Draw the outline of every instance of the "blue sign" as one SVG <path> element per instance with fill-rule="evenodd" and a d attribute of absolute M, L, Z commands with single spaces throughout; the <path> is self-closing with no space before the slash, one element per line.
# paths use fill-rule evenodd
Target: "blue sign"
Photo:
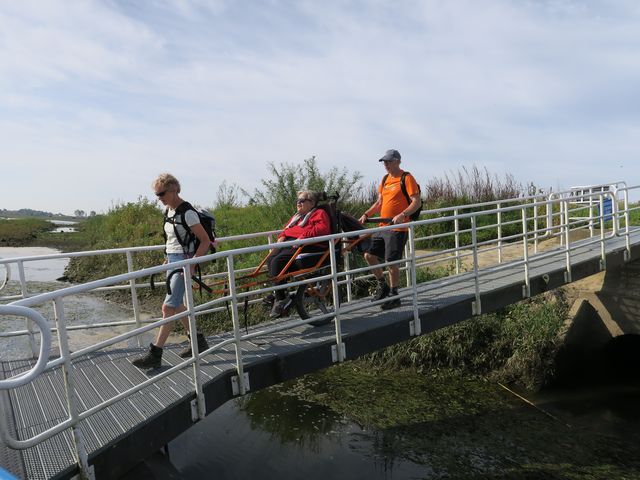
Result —
<path fill-rule="evenodd" d="M 613 219 L 613 203 L 611 198 L 604 198 L 602 204 L 604 219 L 605 222 L 610 221 Z M 600 202 L 597 203 L 598 207 L 598 211 L 600 208 Z"/>

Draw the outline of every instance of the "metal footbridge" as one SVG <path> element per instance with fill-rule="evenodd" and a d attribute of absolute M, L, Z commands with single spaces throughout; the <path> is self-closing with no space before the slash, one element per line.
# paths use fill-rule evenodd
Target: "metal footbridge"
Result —
<path fill-rule="evenodd" d="M 389 346 L 496 309 L 640 257 L 640 229 L 630 226 L 638 208 L 629 203 L 629 194 L 640 189 L 619 182 L 551 194 L 425 211 L 419 221 L 408 224 L 409 237 L 405 259 L 397 262 L 404 273 L 400 308 L 385 311 L 360 288 L 371 276 L 371 268 L 347 252 L 340 263 L 331 247 L 330 268 L 318 276 L 295 278 L 288 288 L 312 282 L 329 281 L 332 297 L 342 299 L 306 320 L 294 315 L 245 327 L 242 310 L 273 289 L 269 286 L 245 292 L 236 286 L 242 260 L 292 243 L 270 244 L 275 232 L 230 237 L 224 241 L 263 240 L 261 245 L 219 251 L 215 255 L 172 264 L 171 268 L 183 268 L 186 283 L 191 283 L 190 264 L 216 259 L 221 271 L 209 277 L 226 279 L 226 295 L 195 301 L 191 287 L 186 294 L 187 311 L 167 319 L 143 319 L 137 297 L 150 275 L 167 272 L 166 264 L 135 271 L 134 257 L 163 247 L 141 247 L 0 260 L 6 274 L 0 289 L 19 283 L 19 292 L 1 297 L 0 321 L 20 323 L 25 327 L 0 333 L 3 340 L 27 339 L 29 352 L 19 359 L 0 354 L 0 459 L 2 467 L 20 478 L 118 478 L 229 399 Z M 197 317 L 217 311 L 228 312 L 233 329 L 207 338 L 210 348 L 190 359 L 179 358 L 176 351 L 185 345 L 166 346 L 161 369 L 145 373 L 130 363 L 145 350 L 145 334 L 162 324 L 186 315 L 194 332 Z M 25 276 L 24 264 L 52 258 L 97 255 L 126 256 L 127 273 L 44 293 L 33 294 Z M 76 320 L 74 297 L 114 289 L 130 293 L 133 317 L 81 325 Z M 447 238 L 452 247 L 432 252 L 422 246 Z M 338 234 L 295 243 L 333 241 L 361 233 Z M 77 343 L 76 335 L 92 331 L 98 341 Z M 324 319 L 332 322 L 321 326 L 310 325 Z M 10 282 L 12 272 L 18 272 L 18 282 Z"/>

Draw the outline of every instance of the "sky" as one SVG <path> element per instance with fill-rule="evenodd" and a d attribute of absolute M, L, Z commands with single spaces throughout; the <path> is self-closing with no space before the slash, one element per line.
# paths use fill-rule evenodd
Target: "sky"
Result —
<path fill-rule="evenodd" d="M 422 186 L 431 179 L 474 166 L 548 190 L 626 180 L 630 186 L 640 182 L 640 3 L 635 0 L 394 0 L 341 1 L 113 0 L 0 0 L 0 209 L 28 208 L 70 214 L 77 210 L 105 212 L 119 204 L 153 196 L 150 183 L 159 173 L 169 171 L 181 180 L 184 199 L 205 206 L 214 206 L 220 184 L 237 185 L 251 192 L 268 176 L 268 164 L 297 163 L 314 155 L 322 172 L 334 167 L 362 173 L 364 185 L 379 180 L 385 171 L 377 160 L 389 147 L 400 150 L 403 168 L 413 173 Z"/>

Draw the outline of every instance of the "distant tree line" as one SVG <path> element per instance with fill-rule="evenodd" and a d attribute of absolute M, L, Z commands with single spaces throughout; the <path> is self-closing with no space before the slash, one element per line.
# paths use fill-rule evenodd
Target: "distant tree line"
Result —
<path fill-rule="evenodd" d="M 66 216 L 61 213 L 54 213 L 30 209 L 24 209 L 14 210 L 0 209 L 0 216 L 5 217 L 49 217 Z"/>

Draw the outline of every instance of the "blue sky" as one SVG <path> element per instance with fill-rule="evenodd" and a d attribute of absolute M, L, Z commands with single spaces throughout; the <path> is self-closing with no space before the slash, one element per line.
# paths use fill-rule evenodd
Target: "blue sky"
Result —
<path fill-rule="evenodd" d="M 25 1 L 0 3 L 0 169 L 3 181 L 0 208 L 29 208 L 68 213 L 78 209 L 102 212 L 119 203 L 150 195 L 150 181 L 161 171 L 171 171 L 181 180 L 185 199 L 210 207 L 223 180 L 252 191 L 267 174 L 267 162 L 297 163 L 315 154 L 322 170 L 335 166 L 363 173 L 365 184 L 380 178 L 383 172 L 377 160 L 387 148 L 397 148 L 403 154 L 403 165 L 424 185 L 428 179 L 475 165 L 501 176 L 510 172 L 518 181 L 555 189 L 581 184 L 626 180 L 632 185 L 640 182 L 640 3 L 634 0 L 588 1 L 557 0 L 289 1 L 162 0 L 148 1 Z"/>

